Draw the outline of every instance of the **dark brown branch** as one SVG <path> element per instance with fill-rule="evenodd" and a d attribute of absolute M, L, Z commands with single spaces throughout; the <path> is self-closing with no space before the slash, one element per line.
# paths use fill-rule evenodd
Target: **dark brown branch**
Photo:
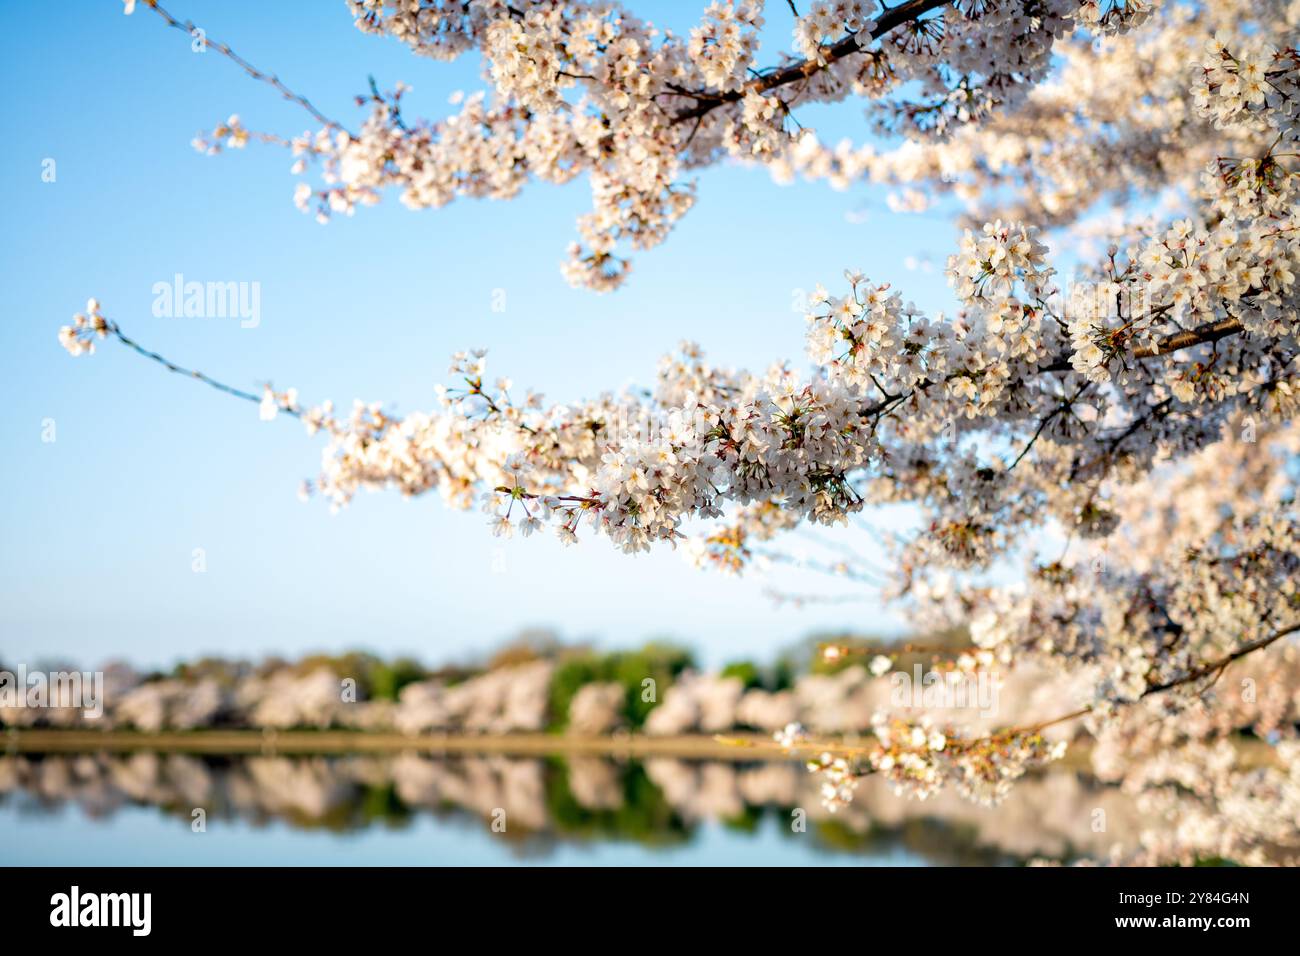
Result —
<path fill-rule="evenodd" d="M 1195 345 L 1211 343 L 1240 332 L 1242 328 L 1240 322 L 1234 319 L 1227 319 L 1206 326 L 1173 334 L 1165 339 L 1155 347 L 1134 350 L 1132 355 L 1137 358 L 1149 358 L 1174 352 Z M 1072 367 L 1068 355 L 1059 358 L 1050 364 L 1039 368 L 1038 372 L 1070 371 Z"/>
<path fill-rule="evenodd" d="M 1266 647 L 1286 636 L 1300 632 L 1300 622 L 1277 631 L 1272 634 L 1247 644 L 1221 658 L 1194 669 L 1183 677 L 1149 687 L 1142 695 L 1144 697 L 1163 692 L 1183 684 L 1189 683 L 1221 671 L 1235 661 L 1249 654 Z"/>
<path fill-rule="evenodd" d="M 1290 635 L 1300 632 L 1300 622 L 1249 643 L 1226 655 L 1167 682 L 1148 687 L 1137 700 L 1156 695 L 1214 674 L 1220 673 L 1236 660 L 1262 649 Z M 1009 727 L 992 733 L 988 736 L 952 741 L 954 747 L 986 744 L 990 741 L 1005 741 L 1037 735 L 1049 727 L 1087 716 L 1095 710 L 1095 705 L 1089 705 L 1029 726 Z M 803 745 L 808 749 L 818 749 L 833 753 L 855 756 L 865 753 L 867 749 L 861 745 L 845 745 L 830 741 L 819 740 Z M 874 768 L 859 772 L 856 776 L 867 776 L 876 772 Z M 1120 704 L 1131 704 L 1137 701 L 1125 701 Z"/>
<path fill-rule="evenodd" d="M 1154 348 L 1136 349 L 1131 355 L 1139 359 L 1168 354 L 1197 345 L 1214 342 L 1243 331 L 1240 322 L 1232 318 L 1195 329 L 1177 333 L 1166 338 Z M 883 400 L 863 408 L 860 415 L 865 418 L 879 415 L 890 410 L 918 392 L 923 392 L 937 384 L 943 384 L 965 373 L 958 371 L 937 380 L 925 379 L 917 383 L 911 391 L 902 395 L 890 396 Z M 1037 367 L 1036 374 L 1074 371 L 1068 351 L 1048 364 Z"/>
<path fill-rule="evenodd" d="M 851 34 L 822 49 L 824 64 L 815 59 L 805 59 L 768 73 L 746 84 L 740 89 L 717 93 L 692 93 L 700 102 L 678 114 L 674 119 L 675 124 L 705 115 L 720 105 L 739 101 L 750 92 L 763 93 L 782 86 L 808 78 L 823 70 L 830 64 L 863 50 L 858 34 Z M 884 10 L 869 35 L 870 40 L 878 39 L 900 25 L 948 4 L 951 0 L 909 0 L 897 6 Z"/>
<path fill-rule="evenodd" d="M 1043 432 L 1047 425 L 1063 412 L 1071 408 L 1092 383 L 1086 381 L 1075 393 L 1072 397 L 1062 402 L 1040 421 L 1036 431 L 1009 467 L 1008 471 L 1013 470 L 1029 452 Z"/>

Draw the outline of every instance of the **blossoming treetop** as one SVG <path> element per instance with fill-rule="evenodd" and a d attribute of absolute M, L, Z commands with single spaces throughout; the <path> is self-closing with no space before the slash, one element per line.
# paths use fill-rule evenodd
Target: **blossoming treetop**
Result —
<path fill-rule="evenodd" d="M 711 521 L 688 545 L 697 562 L 741 572 L 760 546 L 803 521 L 833 525 L 875 503 L 907 502 L 923 514 L 923 531 L 898 545 L 891 593 L 927 622 L 969 622 L 978 650 L 949 665 L 961 671 L 1043 661 L 1081 679 L 1083 699 L 1061 719 L 1083 718 L 1132 780 L 1158 793 L 1171 779 L 1206 779 L 1217 805 L 1252 808 L 1217 833 L 1159 853 L 1251 853 L 1265 841 L 1295 840 L 1300 769 L 1295 688 L 1278 688 L 1268 700 L 1212 690 L 1233 661 L 1257 653 L 1292 654 L 1300 620 L 1300 534 L 1293 468 L 1299 448 L 1296 302 L 1300 2 L 1259 0 L 1207 4 L 1054 0 L 920 0 L 795 4 L 794 53 L 766 65 L 756 61 L 762 4 L 713 2 L 686 38 L 659 30 L 616 3 L 550 2 L 517 7 L 494 0 L 349 0 L 358 26 L 441 60 L 479 50 L 490 87 L 436 123 L 404 117 L 400 89 L 359 97 L 371 112 L 355 134 L 275 79 L 268 81 L 311 113 L 319 128 L 294 138 L 247 130 L 234 116 L 197 145 L 210 153 L 260 140 L 294 152 L 302 208 L 349 214 L 393 189 L 410 208 L 438 207 L 460 196 L 512 198 L 532 179 L 559 183 L 586 175 L 594 197 L 564 271 L 571 282 L 605 292 L 629 279 L 627 250 L 661 243 L 692 202 L 691 170 L 733 159 L 767 166 L 775 176 L 886 183 L 906 209 L 951 193 L 973 219 L 946 267 L 959 307 L 953 316 L 923 314 L 887 281 L 853 272 L 814 293 L 807 316 L 810 371 L 745 372 L 713 366 L 689 343 L 662 361 L 652 397 L 612 396 L 554 406 L 488 377 L 482 353 L 458 354 L 436 410 L 393 419 L 377 404 L 301 406 L 295 392 L 236 393 L 326 434 L 318 491 L 339 506 L 363 486 L 438 493 L 458 508 L 482 502 L 498 535 L 552 528 L 566 542 L 597 533 L 628 553 L 683 540 L 693 518 Z M 947 783 L 992 800 L 1030 765 L 1059 753 L 1044 725 L 979 736 L 898 714 L 881 714 L 870 746 L 817 743 L 829 801 L 847 800 L 860 773 L 880 772 L 922 796 Z M 1164 224 L 1136 217 L 1113 226 L 1107 251 L 1062 283 L 1040 226 L 1077 241 L 1098 198 L 1163 197 L 1176 213 Z M 894 150 L 823 144 L 795 120 L 799 106 L 852 99 L 864 105 L 874 130 L 905 138 Z M 59 335 L 75 355 L 109 336 L 145 353 L 94 303 Z M 1244 728 L 1281 735 L 1266 772 L 1222 757 L 1225 735 Z M 1029 561 L 1017 585 L 991 587 L 980 573 L 1016 555 Z M 1043 529 L 1057 529 L 1072 542 L 1063 557 L 1036 554 Z M 257 78 L 268 79 L 222 44 L 208 41 Z M 173 26 L 192 28 L 147 2 Z"/>

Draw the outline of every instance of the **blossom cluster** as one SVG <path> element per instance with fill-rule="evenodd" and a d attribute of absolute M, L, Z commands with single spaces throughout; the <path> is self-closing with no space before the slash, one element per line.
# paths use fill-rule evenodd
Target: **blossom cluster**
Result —
<path fill-rule="evenodd" d="M 813 739 L 796 723 L 773 735 L 777 743 L 793 753 L 812 752 L 805 767 L 820 778 L 822 803 L 833 812 L 850 803 L 863 776 L 880 775 L 888 781 L 897 793 L 922 800 L 932 797 L 948 786 L 974 802 L 992 806 L 1004 799 L 1014 782 L 1029 770 L 1062 758 L 1066 749 L 1065 740 L 1050 740 L 1035 730 L 975 735 L 937 726 L 927 717 L 912 722 L 878 713 L 871 728 L 874 741 L 866 744 L 849 744 Z"/>
<path fill-rule="evenodd" d="M 88 300 L 85 313 L 74 314 L 71 325 L 60 327 L 58 334 L 59 343 L 73 356 L 94 354 L 96 339 L 106 338 L 109 332 L 109 324 L 102 314 L 98 300 L 92 298 Z"/>
<path fill-rule="evenodd" d="M 657 27 L 609 0 L 551 0 L 521 8 L 496 0 L 450 3 L 433 0 L 348 0 L 356 24 L 363 32 L 397 38 L 419 54 L 447 60 L 478 50 L 491 89 L 463 99 L 460 111 L 439 121 L 407 121 L 393 96 L 361 96 L 372 112 L 355 135 L 336 123 L 291 139 L 224 126 L 195 144 L 206 151 L 224 138 L 239 146 L 252 138 L 289 147 L 299 156 L 319 160 L 320 185 L 299 184 L 295 201 L 321 219 L 376 202 L 391 189 L 412 209 L 435 207 L 462 196 L 510 199 L 532 178 L 560 184 L 585 173 L 591 186 L 592 210 L 580 217 L 563 273 L 574 284 L 605 292 L 625 282 L 631 266 L 626 249 L 648 249 L 662 242 L 694 201 L 692 171 L 732 157 L 770 165 L 775 172 L 817 164 L 816 134 L 793 119 L 795 107 L 859 97 L 877 128 L 922 142 L 939 141 L 1020 107 L 1048 76 L 1059 44 L 1124 33 L 1144 22 L 1153 4 L 1134 0 L 1043 0 L 1029 14 L 1021 4 L 992 0 L 975 3 L 922 0 L 891 6 L 865 0 L 814 3 L 794 20 L 794 53 L 765 69 L 757 60 L 765 14 L 761 0 L 714 0 L 684 37 Z"/>
<path fill-rule="evenodd" d="M 766 163 L 775 178 L 785 182 L 797 176 L 826 181 L 841 190 L 865 179 L 895 188 L 887 198 L 891 209 L 918 212 L 948 196 L 966 208 L 965 224 L 975 226 L 998 217 L 1032 222 L 1044 227 L 1074 224 L 1081 233 L 1092 225 L 1101 198 L 1121 202 L 1135 191 L 1157 195 L 1163 203 L 1187 210 L 1185 198 L 1196 190 L 1203 171 L 1215 158 L 1261 156 L 1275 136 L 1264 123 L 1219 122 L 1197 102 L 1204 97 L 1206 65 L 1232 69 L 1227 62 L 1202 64 L 1196 82 L 1188 86 L 1189 64 L 1203 60 L 1208 37 L 1219 37 L 1219 46 L 1255 50 L 1266 36 L 1282 51 L 1300 30 L 1300 6 L 1290 0 L 1224 0 L 1211 4 L 1084 4 L 1078 15 L 1094 25 L 1066 36 L 1052 47 L 1060 65 L 1012 108 L 1005 108 L 936 140 L 910 139 L 898 146 L 855 145 L 849 140 L 825 144 L 811 127 L 800 132 L 790 147 Z"/>

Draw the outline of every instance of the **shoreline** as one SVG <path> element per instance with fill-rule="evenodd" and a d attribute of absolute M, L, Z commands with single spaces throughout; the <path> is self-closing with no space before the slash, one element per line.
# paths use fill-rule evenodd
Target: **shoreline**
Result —
<path fill-rule="evenodd" d="M 467 753 L 547 756 L 584 755 L 642 757 L 662 756 L 736 761 L 786 761 L 799 759 L 782 750 L 770 737 L 757 734 L 729 734 L 726 742 L 707 735 L 650 736 L 634 735 L 587 736 L 538 733 L 487 734 L 429 734 L 409 735 L 340 730 L 302 730 L 274 731 L 243 729 L 179 731 L 175 732 L 102 731 L 10 728 L 0 736 L 0 749 L 9 753 L 65 753 L 153 751 L 171 753 L 220 754 L 317 754 L 417 752 L 424 753 Z"/>
<path fill-rule="evenodd" d="M 151 732 L 125 730 L 91 731 L 80 729 L 22 729 L 10 727 L 0 731 L 0 755 L 158 752 L 215 756 L 325 755 L 417 753 L 427 755 L 491 755 L 549 757 L 585 756 L 634 759 L 658 757 L 733 762 L 805 762 L 807 751 L 791 753 L 781 748 L 770 736 L 754 732 L 653 736 L 641 734 L 575 735 L 528 732 L 501 734 L 417 734 L 347 730 L 287 730 L 233 729 Z M 1092 741 L 1074 741 L 1063 758 L 1046 769 L 1084 770 L 1089 767 Z M 1258 740 L 1238 739 L 1234 741 L 1248 765 L 1263 766 L 1274 763 L 1270 747 Z"/>

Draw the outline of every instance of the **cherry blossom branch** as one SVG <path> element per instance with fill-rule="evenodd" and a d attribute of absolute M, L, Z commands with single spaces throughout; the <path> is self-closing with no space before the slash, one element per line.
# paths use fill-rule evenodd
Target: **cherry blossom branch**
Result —
<path fill-rule="evenodd" d="M 1241 332 L 1243 328 L 1239 320 L 1233 319 L 1226 319 L 1202 327 L 1171 334 L 1153 347 L 1144 347 L 1133 350 L 1130 356 L 1140 359 L 1157 357 L 1169 354 L 1198 345 L 1213 343 Z M 1067 354 L 1058 358 L 1048 365 L 1039 367 L 1040 372 L 1070 371 L 1073 367 Z"/>
<path fill-rule="evenodd" d="M 1010 465 L 1008 470 L 1014 470 L 1033 447 L 1045 429 L 1058 415 L 1069 410 L 1081 396 L 1093 383 L 1089 381 L 1084 383 L 1075 391 L 1074 395 L 1064 400 L 1049 413 L 1041 419 L 1034 433 L 1025 446 Z"/>
<path fill-rule="evenodd" d="M 859 34 L 849 34 L 827 47 L 823 47 L 820 54 L 821 62 L 814 58 L 807 58 L 765 74 L 738 89 L 718 93 L 700 92 L 689 94 L 701 101 L 677 114 L 673 121 L 677 124 L 703 116 L 722 105 L 740 101 L 749 93 L 765 93 L 777 88 L 809 78 L 824 70 L 831 64 L 863 50 Z M 868 37 L 872 40 L 878 39 L 900 25 L 948 4 L 951 0 L 909 0 L 895 7 L 884 9 Z"/>
<path fill-rule="evenodd" d="M 1244 645 L 1219 659 L 1199 667 L 1182 677 L 1152 686 L 1141 696 L 1145 697 L 1163 692 L 1176 687 L 1222 671 L 1228 666 L 1239 659 L 1266 647 L 1285 637 L 1300 632 L 1300 622 Z"/>
<path fill-rule="evenodd" d="M 280 93 L 283 98 L 299 105 L 326 128 L 347 132 L 346 127 L 324 115 L 304 96 L 295 92 L 284 84 L 276 74 L 264 72 L 238 55 L 226 44 L 209 36 L 203 30 L 203 42 L 234 63 L 253 79 L 267 84 Z M 166 10 L 155 0 L 142 0 L 145 4 L 156 12 L 168 26 L 181 31 L 192 37 L 199 28 L 190 20 L 180 21 Z"/>
<path fill-rule="evenodd" d="M 1228 319 L 1197 329 L 1171 334 L 1153 348 L 1139 348 L 1130 353 L 1132 357 L 1140 359 L 1157 357 L 1174 353 L 1197 345 L 1215 342 L 1243 331 L 1241 323 L 1235 319 Z M 966 370 L 957 370 L 938 380 L 924 379 L 919 382 L 908 392 L 893 394 L 885 393 L 884 399 L 861 410 L 863 418 L 879 417 L 904 403 L 916 393 L 967 375 Z M 1039 366 L 1035 371 L 1039 374 L 1074 371 L 1070 354 L 1068 350 L 1046 365 Z"/>
<path fill-rule="evenodd" d="M 912 743 L 916 749 L 944 752 L 945 759 L 950 761 L 975 756 L 981 760 L 996 762 L 1000 749 L 1010 746 L 1027 747 L 1031 752 L 1046 745 L 1040 735 L 1045 729 L 1094 714 L 1100 705 L 1092 704 L 1031 725 L 1005 728 L 980 737 L 952 738 L 940 733 L 937 747 L 932 740 L 932 734 L 923 733 Z M 824 755 L 809 768 L 829 774 L 833 780 L 857 779 L 894 769 L 896 765 L 892 752 L 894 745 L 878 742 L 873 745 L 848 744 L 835 740 L 807 738 L 794 728 L 788 728 L 776 737 L 788 749 L 814 751 Z M 1181 677 L 1149 687 L 1135 700 L 1117 702 L 1122 706 L 1130 706 L 1138 701 L 1222 672 L 1233 662 L 1300 631 L 1300 621 L 1250 643 L 1214 661 L 1196 668 Z M 871 759 L 871 766 L 853 768 L 843 761 L 863 757 Z M 746 741 L 719 736 L 718 741 L 745 746 Z M 888 741 L 892 735 L 883 723 L 876 731 Z M 1064 752 L 1059 747 L 1046 752 L 1047 759 L 1053 759 Z M 880 759 L 888 752 L 888 760 Z"/>
<path fill-rule="evenodd" d="M 117 323 L 103 316 L 95 299 L 88 302 L 88 315 L 76 317 L 81 323 L 68 328 L 68 335 L 61 335 L 61 339 L 70 350 L 93 351 L 92 337 L 96 335 L 101 338 L 111 337 L 141 356 L 160 365 L 168 371 L 201 383 L 213 389 L 236 398 L 262 405 L 266 400 L 266 395 L 258 395 L 217 380 L 200 371 L 183 367 L 157 352 L 150 350 L 125 334 Z M 278 409 L 296 417 L 302 417 L 301 409 L 292 402 L 280 401 Z"/>
<path fill-rule="evenodd" d="M 1150 686 L 1139 696 L 1138 701 L 1196 681 L 1208 676 L 1221 674 L 1229 665 L 1246 656 L 1269 646 L 1281 639 L 1300 632 L 1300 622 L 1249 643 L 1220 658 L 1196 668 L 1181 677 Z M 1055 725 L 1089 715 L 1097 709 L 1095 704 L 1050 719 L 1019 731 L 1023 733 L 1034 733 Z M 1130 705 L 1136 701 L 1125 702 Z"/>

